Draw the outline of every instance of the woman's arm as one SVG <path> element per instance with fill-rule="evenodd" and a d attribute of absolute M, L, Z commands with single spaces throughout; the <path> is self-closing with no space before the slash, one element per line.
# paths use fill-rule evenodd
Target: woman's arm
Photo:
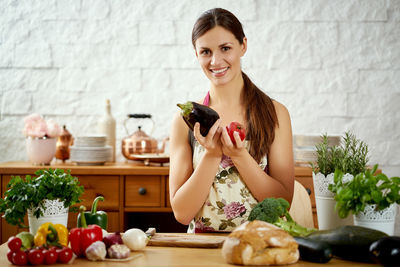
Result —
<path fill-rule="evenodd" d="M 188 139 L 188 128 L 181 116 L 179 112 L 174 118 L 170 135 L 170 170 L 169 177 L 170 199 L 171 204 L 176 220 L 183 224 L 189 224 L 199 210 L 203 205 L 209 193 L 210 188 L 214 180 L 222 154 L 217 151 L 221 151 L 220 144 L 218 148 L 209 147 L 219 141 L 220 131 L 217 132 L 219 122 L 214 125 L 210 130 L 206 138 L 200 136 L 199 124 L 195 125 L 194 133 L 197 139 L 201 139 L 200 143 L 209 148 L 204 154 L 197 168 L 193 172 L 192 159 L 192 151 Z"/>
<path fill-rule="evenodd" d="M 268 157 L 268 165 L 269 173 L 264 172 L 250 155 L 247 150 L 242 147 L 239 136 L 236 137 L 236 143 L 238 143 L 238 147 L 234 147 L 225 129 L 223 132 L 223 138 L 224 152 L 231 157 L 233 162 L 247 186 L 255 198 L 260 201 L 267 197 L 283 197 L 290 203 L 293 197 L 294 185 L 294 166 L 292 142 L 292 134 L 290 116 L 286 107 L 279 103 L 274 101 L 276 111 L 279 124 L 275 129 L 275 137 L 270 149 Z"/>

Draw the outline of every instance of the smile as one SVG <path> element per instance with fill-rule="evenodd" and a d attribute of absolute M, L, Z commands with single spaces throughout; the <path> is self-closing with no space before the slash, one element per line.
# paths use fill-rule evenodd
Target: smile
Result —
<path fill-rule="evenodd" d="M 216 74 L 220 74 L 228 70 L 229 67 L 224 67 L 226 68 L 216 69 L 212 69 L 210 70 L 211 72 Z"/>

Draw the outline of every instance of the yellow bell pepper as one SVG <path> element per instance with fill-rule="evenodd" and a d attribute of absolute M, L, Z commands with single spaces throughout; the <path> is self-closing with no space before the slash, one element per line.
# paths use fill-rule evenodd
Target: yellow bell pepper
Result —
<path fill-rule="evenodd" d="M 57 224 L 53 225 L 52 223 L 48 222 L 43 224 L 38 228 L 38 229 L 36 234 L 34 238 L 34 242 L 35 246 L 41 246 L 45 244 L 51 244 L 56 245 L 57 243 L 67 247 L 68 243 L 68 232 L 67 228 L 63 225 L 61 224 Z"/>

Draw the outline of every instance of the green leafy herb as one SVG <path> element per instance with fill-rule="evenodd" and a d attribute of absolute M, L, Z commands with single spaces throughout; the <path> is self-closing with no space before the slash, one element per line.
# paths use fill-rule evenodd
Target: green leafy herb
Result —
<path fill-rule="evenodd" d="M 343 178 L 345 173 L 338 169 L 334 172 L 334 184 L 329 184 L 329 190 L 335 193 L 336 206 L 335 207 L 340 217 L 343 218 L 347 217 L 350 212 L 357 214 L 365 209 L 365 206 L 369 204 L 376 204 L 376 209 L 381 210 L 388 207 L 393 203 L 400 204 L 400 177 L 396 177 L 388 178 L 385 174 L 381 173 L 375 174 L 378 166 L 376 164 L 372 170 L 367 170 L 354 176 L 352 180 L 346 182 Z"/>
<path fill-rule="evenodd" d="M 328 143 L 328 137 L 326 134 L 322 135 L 322 142 L 316 145 L 317 161 L 316 165 L 312 163 L 311 164 L 314 173 L 320 172 L 326 176 L 330 173 L 334 173 L 336 169 L 338 169 L 345 173 L 349 173 L 356 176 L 357 174 L 365 171 L 368 160 L 368 147 L 366 143 L 356 138 L 354 134 L 346 132 L 342 139 L 340 146 L 330 146 Z"/>
<path fill-rule="evenodd" d="M 28 174 L 24 179 L 19 176 L 13 176 L 7 186 L 7 190 L 4 194 L 4 199 L 0 199 L 0 212 L 5 214 L 3 216 L 9 224 L 21 227 L 27 227 L 24 223 L 24 217 L 28 209 L 34 209 L 34 215 L 38 218 L 43 215 L 42 209 L 44 209 L 44 199 L 54 200 L 59 199 L 60 201 L 64 201 L 64 207 L 67 208 L 77 203 L 81 203 L 80 197 L 85 189 L 80 184 L 78 178 L 71 175 L 69 169 L 66 173 L 61 169 L 46 169 L 44 170 L 39 170 L 35 172 L 36 177 L 32 177 Z"/>

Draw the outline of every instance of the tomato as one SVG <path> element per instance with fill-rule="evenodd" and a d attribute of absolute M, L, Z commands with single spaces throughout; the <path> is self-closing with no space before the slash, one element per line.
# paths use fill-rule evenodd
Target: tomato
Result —
<path fill-rule="evenodd" d="M 68 263 L 71 259 L 73 256 L 73 252 L 71 248 L 67 247 L 63 247 L 62 249 L 58 249 L 57 251 L 58 255 L 58 262 L 63 263 Z"/>
<path fill-rule="evenodd" d="M 234 137 L 234 132 L 238 132 L 239 134 L 239 136 L 242 141 L 245 139 L 245 135 L 246 135 L 244 127 L 239 123 L 237 122 L 231 122 L 229 126 L 226 126 L 226 129 L 228 133 L 233 144 L 236 144 L 236 141 Z"/>
<path fill-rule="evenodd" d="M 43 255 L 41 250 L 39 249 L 31 249 L 28 253 L 28 259 L 30 264 L 35 265 L 39 265 L 43 264 L 44 259 L 44 255 Z"/>
<path fill-rule="evenodd" d="M 13 263 L 12 258 L 13 254 L 17 252 L 11 250 L 10 248 L 7 253 L 7 257 L 10 262 Z"/>
<path fill-rule="evenodd" d="M 19 266 L 27 265 L 28 261 L 28 259 L 27 255 L 24 251 L 18 250 L 20 251 L 16 251 L 12 256 L 12 263 Z"/>
<path fill-rule="evenodd" d="M 15 236 L 13 236 L 8 239 L 8 246 L 12 251 L 16 251 L 20 250 L 21 246 L 22 246 L 22 242 L 21 239 Z"/>
<path fill-rule="evenodd" d="M 58 255 L 55 249 L 44 249 L 42 252 L 44 256 L 44 264 L 49 265 L 57 263 Z"/>

